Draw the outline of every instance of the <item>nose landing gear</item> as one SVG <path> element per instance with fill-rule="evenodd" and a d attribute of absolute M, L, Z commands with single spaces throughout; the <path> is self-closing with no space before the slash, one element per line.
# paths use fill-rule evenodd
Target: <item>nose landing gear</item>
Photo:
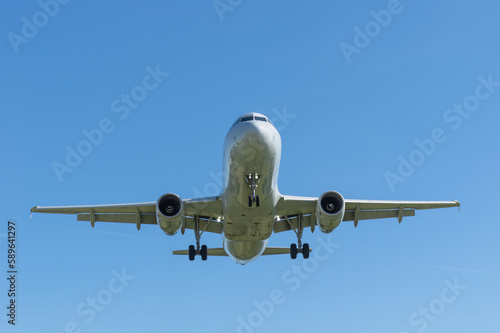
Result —
<path fill-rule="evenodd" d="M 260 199 L 259 195 L 256 195 L 256 189 L 258 186 L 259 181 L 260 183 L 260 177 L 257 173 L 247 174 L 246 179 L 247 183 L 249 183 L 249 187 L 250 187 L 252 192 L 249 196 L 249 207 L 253 207 L 252 206 L 255 201 L 257 207 L 261 206 L 260 205 Z"/>

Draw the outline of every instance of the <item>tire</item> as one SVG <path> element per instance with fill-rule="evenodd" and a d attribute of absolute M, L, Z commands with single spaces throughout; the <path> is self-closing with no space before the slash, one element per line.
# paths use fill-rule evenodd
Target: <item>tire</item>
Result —
<path fill-rule="evenodd" d="M 189 260 L 192 261 L 194 260 L 195 256 L 195 249 L 194 245 L 190 245 L 189 248 Z"/>
<path fill-rule="evenodd" d="M 294 243 L 292 243 L 290 247 L 290 253 L 291 259 L 296 259 L 297 257 L 297 245 Z"/>
<path fill-rule="evenodd" d="M 201 257 L 203 261 L 207 260 L 207 247 L 206 245 L 202 245 L 201 250 Z"/>
<path fill-rule="evenodd" d="M 258 194 L 256 197 L 256 206 L 259 207 L 260 205 L 260 197 Z"/>
<path fill-rule="evenodd" d="M 303 257 L 304 259 L 308 259 L 310 254 L 309 249 L 310 251 L 309 245 L 308 243 L 304 243 L 303 246 L 302 251 Z"/>
<path fill-rule="evenodd" d="M 248 198 L 249 198 L 249 207 L 252 207 L 252 201 L 253 203 L 252 198 L 250 194 Z"/>

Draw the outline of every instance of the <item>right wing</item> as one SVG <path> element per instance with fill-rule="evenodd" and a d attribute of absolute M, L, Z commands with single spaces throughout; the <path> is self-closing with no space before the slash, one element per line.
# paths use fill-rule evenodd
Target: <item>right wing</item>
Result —
<path fill-rule="evenodd" d="M 157 224 L 156 209 L 156 202 L 145 202 L 143 203 L 133 203 L 121 204 L 99 205 L 61 206 L 51 206 L 43 207 L 37 206 L 32 208 L 31 213 L 76 214 L 78 221 L 90 221 L 93 228 L 96 222 L 135 223 L 139 231 L 142 224 Z M 184 210 L 186 221 L 185 228 L 190 229 L 194 229 L 194 216 L 198 216 L 200 221 L 200 228 L 205 228 L 205 231 L 215 233 L 222 233 L 222 223 L 217 221 L 222 217 L 222 205 L 219 197 L 208 197 L 206 198 L 200 198 L 183 200 Z"/>
<path fill-rule="evenodd" d="M 455 207 L 460 207 L 459 201 L 402 201 L 380 200 L 367 200 L 345 199 L 345 212 L 343 222 L 350 221 L 354 221 L 354 227 L 358 225 L 359 220 L 366 220 L 388 218 L 397 218 L 400 223 L 404 216 L 415 216 L 415 210 Z M 316 210 L 318 198 L 312 197 L 282 196 L 278 203 L 277 210 L 277 215 L 281 218 L 274 224 L 274 232 L 281 232 L 293 229 L 297 227 L 297 217 L 302 215 L 302 227 L 310 227 L 314 229 L 316 222 Z"/>

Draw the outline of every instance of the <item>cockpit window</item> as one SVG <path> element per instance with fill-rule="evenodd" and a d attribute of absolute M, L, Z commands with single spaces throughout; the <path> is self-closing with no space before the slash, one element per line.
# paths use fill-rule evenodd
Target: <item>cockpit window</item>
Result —
<path fill-rule="evenodd" d="M 241 122 L 251 121 L 253 120 L 253 116 L 245 116 L 247 117 L 242 117 L 241 120 Z"/>
<path fill-rule="evenodd" d="M 233 124 L 231 128 L 241 122 L 253 121 L 254 120 L 258 121 L 267 122 L 274 126 L 270 119 L 264 116 L 250 115 L 248 116 L 244 116 L 237 119 Z"/>

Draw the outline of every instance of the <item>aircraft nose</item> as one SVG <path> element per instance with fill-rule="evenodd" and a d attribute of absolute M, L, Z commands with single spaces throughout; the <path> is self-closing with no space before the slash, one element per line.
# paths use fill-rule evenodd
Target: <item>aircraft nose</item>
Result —
<path fill-rule="evenodd" d="M 242 138 L 245 138 L 245 140 L 250 142 L 261 141 L 267 142 L 272 141 L 273 135 L 273 130 L 264 125 L 254 122 L 247 122 L 244 126 L 242 133 Z"/>

